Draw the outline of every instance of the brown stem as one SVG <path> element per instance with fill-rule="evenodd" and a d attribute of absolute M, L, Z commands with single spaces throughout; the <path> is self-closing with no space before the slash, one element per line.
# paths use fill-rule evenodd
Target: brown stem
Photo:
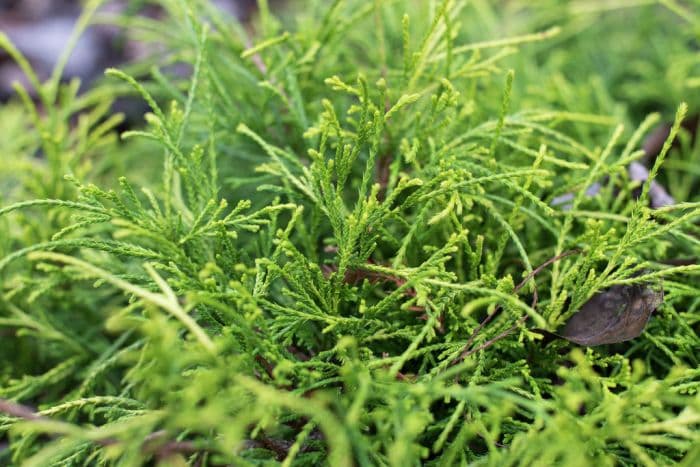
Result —
<path fill-rule="evenodd" d="M 262 366 L 267 374 L 271 379 L 274 379 L 274 366 L 266 359 L 260 355 L 259 354 L 255 356 L 256 363 L 257 362 Z"/>
<path fill-rule="evenodd" d="M 377 195 L 377 200 L 382 203 L 385 199 L 390 176 L 391 169 L 391 165 L 393 161 L 393 157 L 389 154 L 382 154 L 378 159 L 376 163 L 377 179 L 378 184 L 379 183 L 380 187 L 379 191 Z"/>
<path fill-rule="evenodd" d="M 493 338 L 487 341 L 481 345 L 477 347 L 464 352 L 460 355 L 460 359 L 463 359 L 479 351 L 489 347 L 498 341 L 504 338 L 513 332 L 515 329 L 526 321 L 529 315 L 524 315 L 516 321 L 516 323 L 508 329 L 499 334 Z"/>
<path fill-rule="evenodd" d="M 13 417 L 28 420 L 40 420 L 45 418 L 34 412 L 30 407 L 23 405 L 4 399 L 0 399 L 0 412 L 2 412 Z"/>

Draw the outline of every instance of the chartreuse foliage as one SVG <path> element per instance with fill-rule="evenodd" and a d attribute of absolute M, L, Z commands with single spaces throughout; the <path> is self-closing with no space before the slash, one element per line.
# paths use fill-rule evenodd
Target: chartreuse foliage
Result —
<path fill-rule="evenodd" d="M 244 27 L 203 1 L 161 0 L 168 19 L 113 18 L 144 43 L 159 42 L 157 55 L 124 71 L 108 70 L 104 82 L 78 95 L 78 83 L 60 84 L 60 69 L 44 84 L 3 36 L 0 43 L 26 70 L 38 99 L 19 86 L 16 99 L 0 109 L 2 207 L 0 211 L 0 430 L 9 448 L 0 451 L 2 465 L 306 465 L 647 465 L 700 462 L 700 287 L 699 283 L 700 147 L 680 122 L 698 110 L 700 15 L 697 1 L 508 1 L 317 0 L 286 4 L 276 17 L 265 0 L 253 25 Z M 665 299 L 639 339 L 614 345 L 582 349 L 565 341 L 544 342 L 535 327 L 554 331 L 599 290 L 632 282 L 665 291 Z M 655 125 L 675 120 L 662 152 L 650 164 L 650 174 L 667 187 L 678 204 L 650 210 L 647 183 L 632 182 L 625 167 L 644 156 L 641 146 Z M 150 106 L 143 125 L 116 138 L 110 100 L 130 93 Z M 175 63 L 190 64 L 187 80 L 169 73 Z M 94 19 L 94 2 L 88 4 L 79 29 Z M 572 193 L 567 209 L 551 200 Z M 597 181 L 603 188 L 591 197 L 585 189 Z"/>

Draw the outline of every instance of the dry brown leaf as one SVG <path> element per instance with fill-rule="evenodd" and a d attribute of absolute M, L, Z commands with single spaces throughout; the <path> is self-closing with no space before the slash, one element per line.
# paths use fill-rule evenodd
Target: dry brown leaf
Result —
<path fill-rule="evenodd" d="M 572 316 L 557 336 L 580 345 L 589 346 L 618 343 L 636 338 L 642 333 L 652 313 L 663 301 L 663 292 L 657 292 L 646 286 L 636 285 L 617 285 L 594 296 L 582 306 L 581 310 Z"/>

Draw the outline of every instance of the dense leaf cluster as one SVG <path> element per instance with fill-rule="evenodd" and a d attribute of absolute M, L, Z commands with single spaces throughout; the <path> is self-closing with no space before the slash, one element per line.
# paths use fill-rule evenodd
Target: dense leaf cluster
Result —
<path fill-rule="evenodd" d="M 61 83 L 61 65 L 50 80 L 41 84 L 17 50 L 0 34 L 0 46 L 23 66 L 37 98 L 18 85 L 16 99 L 0 108 L 2 166 L 0 170 L 0 434 L 9 446 L 0 452 L 0 464 L 45 465 L 322 465 L 647 465 L 700 462 L 700 284 L 700 144 L 693 141 L 695 129 L 681 123 L 700 106 L 700 3 L 690 2 L 565 1 L 351 0 L 289 2 L 275 17 L 263 0 L 254 24 L 242 26 L 205 1 L 160 0 L 168 19 L 101 17 L 98 1 L 88 2 L 76 33 L 93 21 L 115 21 L 158 52 L 148 60 L 106 73 L 104 81 L 78 94 L 78 82 Z M 622 284 L 643 284 L 665 295 L 639 339 L 587 349 L 559 339 L 549 342 L 538 329 L 555 331 L 597 293 Z M 116 138 L 121 116 L 111 112 L 111 100 L 132 97 L 149 104 L 144 123 Z M 677 204 L 652 209 L 648 200 L 652 177 L 667 188 Z M 647 135 L 668 120 L 668 136 L 655 154 L 642 150 Z M 626 170 L 636 160 L 648 164 L 650 180 L 639 183 Z M 187 79 L 173 71 L 187 67 Z"/>

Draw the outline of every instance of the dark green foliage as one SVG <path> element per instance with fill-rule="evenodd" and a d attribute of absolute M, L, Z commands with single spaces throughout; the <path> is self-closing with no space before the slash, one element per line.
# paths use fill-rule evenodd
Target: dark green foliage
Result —
<path fill-rule="evenodd" d="M 700 462 L 700 288 L 699 283 L 700 147 L 682 121 L 700 106 L 700 5 L 697 0 L 648 2 L 317 0 L 291 3 L 275 18 L 264 0 L 252 29 L 239 25 L 203 1 L 163 0 L 167 21 L 120 17 L 143 42 L 161 42 L 157 55 L 124 71 L 109 70 L 103 82 L 78 96 L 76 83 L 32 81 L 40 100 L 36 105 L 20 87 L 16 99 L 0 109 L 2 207 L 0 211 L 0 431 L 9 443 L 0 463 L 30 465 L 333 465 L 647 465 Z M 666 295 L 641 336 L 628 342 L 583 349 L 561 339 L 546 343 L 537 328 L 556 331 L 595 294 L 617 284 L 643 284 Z M 142 129 L 114 136 L 120 117 L 109 113 L 111 99 L 130 93 L 151 106 Z M 629 179 L 627 165 L 646 159 L 652 175 L 678 203 L 650 210 L 649 186 Z M 659 122 L 675 122 L 658 157 L 640 150 L 646 137 Z M 177 62 L 191 65 L 187 81 L 167 72 Z M 551 201 L 573 193 L 568 209 Z M 585 192 L 596 181 L 603 186 L 593 197 Z M 86 5 L 85 25 L 99 2 Z M 2 36 L 0 45 L 22 61 Z"/>

